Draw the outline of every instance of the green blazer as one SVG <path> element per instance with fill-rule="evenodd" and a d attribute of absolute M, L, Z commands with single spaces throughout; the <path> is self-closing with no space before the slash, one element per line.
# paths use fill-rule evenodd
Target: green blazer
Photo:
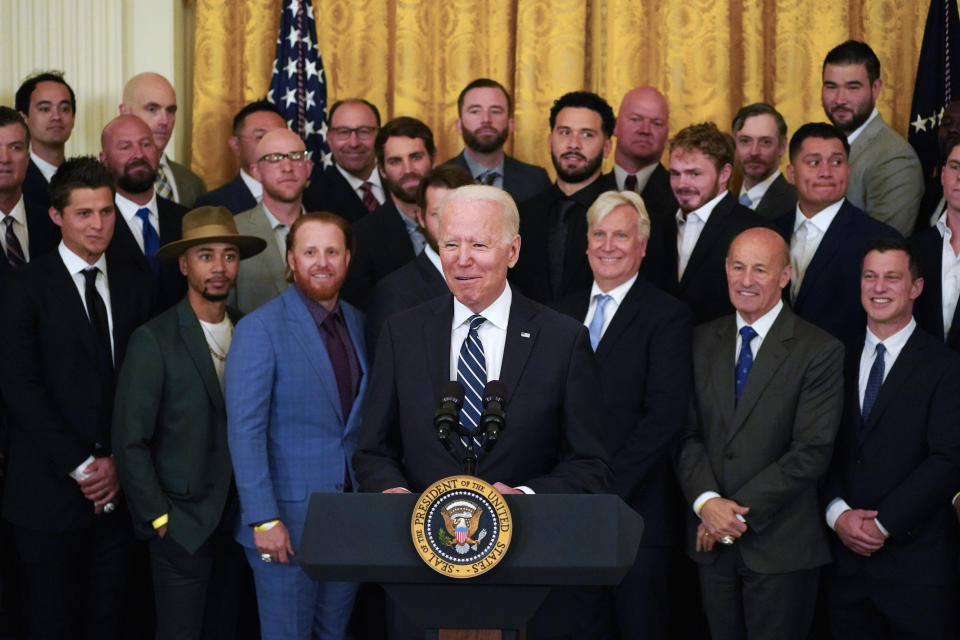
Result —
<path fill-rule="evenodd" d="M 232 470 L 226 435 L 226 414 L 222 392 L 202 328 L 188 301 L 185 297 L 179 303 L 140 327 L 131 336 L 126 357 L 118 378 L 112 429 L 112 445 L 121 484 L 138 536 L 148 538 L 156 535 L 151 522 L 165 513 L 169 514 L 167 534 L 191 554 L 203 544 L 219 524 L 228 501 L 232 479 Z M 231 310 L 229 314 L 235 324 L 241 315 Z"/>

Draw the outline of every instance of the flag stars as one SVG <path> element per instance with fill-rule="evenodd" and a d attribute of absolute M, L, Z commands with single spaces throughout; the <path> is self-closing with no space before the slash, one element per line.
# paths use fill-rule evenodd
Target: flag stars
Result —
<path fill-rule="evenodd" d="M 927 119 L 922 117 L 918 114 L 915 119 L 910 125 L 914 127 L 915 132 L 920 133 L 918 132 L 926 131 L 926 127 Z"/>
<path fill-rule="evenodd" d="M 315 91 L 307 91 L 305 99 L 306 103 L 305 108 L 310 109 L 316 105 L 314 98 Z"/>
<path fill-rule="evenodd" d="M 289 88 L 285 93 L 283 99 L 285 108 L 293 104 L 297 102 L 296 92 L 296 88 Z"/>
<path fill-rule="evenodd" d="M 321 160 L 325 169 L 333 165 L 333 158 L 331 152 L 321 152 Z"/>
<path fill-rule="evenodd" d="M 300 5 L 300 0 L 290 0 L 289 5 L 288 3 L 287 9 L 291 12 L 294 17 L 297 15 Z"/>
<path fill-rule="evenodd" d="M 295 47 L 300 37 L 299 31 L 295 28 L 291 27 L 291 29 L 286 39 L 289 41 L 289 47 Z"/>
<path fill-rule="evenodd" d="M 297 60 L 294 56 L 294 58 L 290 58 L 285 67 L 285 71 L 288 73 L 288 77 L 292 77 L 297 74 L 298 68 Z"/>
<path fill-rule="evenodd" d="M 305 67 L 306 69 L 306 74 L 308 79 L 318 75 L 316 61 L 312 60 L 308 60 Z"/>

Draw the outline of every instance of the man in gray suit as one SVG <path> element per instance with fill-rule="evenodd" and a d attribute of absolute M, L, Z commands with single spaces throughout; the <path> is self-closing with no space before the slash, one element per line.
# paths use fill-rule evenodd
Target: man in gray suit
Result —
<path fill-rule="evenodd" d="M 286 274 L 286 237 L 292 225 L 303 211 L 302 201 L 304 189 L 312 168 L 312 162 L 301 138 L 287 128 L 272 130 L 265 134 L 257 146 L 257 161 L 251 165 L 251 175 L 263 185 L 262 200 L 257 206 L 235 216 L 239 234 L 263 238 L 268 244 L 266 251 L 241 262 L 236 282 L 234 306 L 244 313 L 249 313 L 285 291 L 289 285 Z"/>
<path fill-rule="evenodd" d="M 882 85 L 879 60 L 871 48 L 863 42 L 851 40 L 838 45 L 828 53 L 823 64 L 822 102 L 825 113 L 831 122 L 845 133 L 851 148 L 849 159 L 851 170 L 846 197 L 854 205 L 875 218 L 892 226 L 906 237 L 913 232 L 918 209 L 924 190 L 924 180 L 920 162 L 912 146 L 885 123 L 875 107 Z"/>
<path fill-rule="evenodd" d="M 842 344 L 825 332 L 794 315 L 781 301 L 781 290 L 790 282 L 791 270 L 788 247 L 781 237 L 768 228 L 751 228 L 737 236 L 731 244 L 725 262 L 729 294 L 737 313 L 698 327 L 693 337 L 694 399 L 677 462 L 678 479 L 692 510 L 689 517 L 689 551 L 699 568 L 704 607 L 714 640 L 769 638 L 806 640 L 813 618 L 820 567 L 830 562 L 827 531 L 818 505 L 817 483 L 827 470 L 842 412 Z"/>
<path fill-rule="evenodd" d="M 177 106 L 176 93 L 169 81 L 161 75 L 150 72 L 144 72 L 136 75 L 129 79 L 123 90 L 123 101 L 119 106 L 119 113 L 136 115 L 147 123 L 153 134 L 155 144 L 160 153 L 160 162 L 157 172 L 155 187 L 159 195 L 192 209 L 198 196 L 207 191 L 201 178 L 195 174 L 185 165 L 172 161 L 164 152 L 171 137 L 176 118 Z"/>
<path fill-rule="evenodd" d="M 740 203 L 753 210 L 764 220 L 773 220 L 794 209 L 797 201 L 796 190 L 779 170 L 781 159 L 787 148 L 787 125 L 782 115 L 772 106 L 766 103 L 754 103 L 741 108 L 733 119 L 731 128 L 735 142 L 735 165 L 744 174 L 739 196 Z"/>

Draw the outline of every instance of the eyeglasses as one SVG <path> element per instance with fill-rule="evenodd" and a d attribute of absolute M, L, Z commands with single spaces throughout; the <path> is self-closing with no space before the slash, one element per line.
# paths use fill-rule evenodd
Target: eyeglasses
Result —
<path fill-rule="evenodd" d="M 334 138 L 341 140 L 345 140 L 355 133 L 360 139 L 367 139 L 374 136 L 377 132 L 377 128 L 372 126 L 351 127 L 334 127 L 329 129 L 329 134 Z"/>
<path fill-rule="evenodd" d="M 289 159 L 291 162 L 298 163 L 311 158 L 311 152 L 307 150 L 302 150 L 285 153 L 276 152 L 267 154 L 258 159 L 260 161 L 275 164 L 279 163 L 285 159 Z"/>

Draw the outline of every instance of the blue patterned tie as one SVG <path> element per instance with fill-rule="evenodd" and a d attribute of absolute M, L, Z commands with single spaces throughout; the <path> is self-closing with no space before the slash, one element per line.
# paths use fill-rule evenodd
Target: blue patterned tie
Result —
<path fill-rule="evenodd" d="M 754 337 L 758 335 L 752 327 L 748 325 L 741 328 L 739 332 L 741 337 L 741 347 L 736 366 L 735 375 L 735 396 L 737 401 L 739 401 L 745 383 L 753 363 L 753 355 L 750 343 Z"/>
<path fill-rule="evenodd" d="M 869 416 L 877 398 L 883 382 L 885 367 L 884 359 L 885 347 L 882 343 L 878 343 L 876 347 L 876 353 L 874 362 L 869 373 L 862 406 L 862 418 L 865 422 Z"/>
<path fill-rule="evenodd" d="M 460 424 L 467 432 L 472 434 L 479 424 L 483 409 L 481 397 L 487 382 L 486 367 L 483 346 L 478 334 L 479 327 L 485 322 L 485 318 L 479 315 L 472 315 L 469 319 L 469 329 L 468 334 L 461 346 L 457 368 L 457 381 L 464 387 L 464 399 L 460 415 Z M 475 434 L 473 439 L 477 446 L 481 445 Z M 463 444 L 467 447 L 467 438 L 461 437 Z"/>
<path fill-rule="evenodd" d="M 613 298 L 609 295 L 603 294 L 597 294 L 595 298 L 597 302 L 595 312 L 588 328 L 591 345 L 595 352 L 601 337 L 602 328 L 604 320 L 604 309 L 606 305 Z"/>
<path fill-rule="evenodd" d="M 739 196 L 739 203 L 744 206 L 752 209 L 753 203 L 750 197 L 745 193 L 744 193 Z"/>

